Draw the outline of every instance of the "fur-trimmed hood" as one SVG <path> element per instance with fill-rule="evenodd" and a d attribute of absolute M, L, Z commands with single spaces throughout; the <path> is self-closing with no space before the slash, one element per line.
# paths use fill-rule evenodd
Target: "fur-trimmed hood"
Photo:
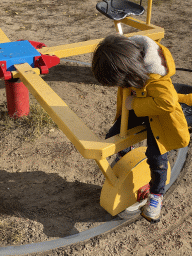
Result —
<path fill-rule="evenodd" d="M 148 71 L 149 74 L 157 74 L 162 76 L 166 76 L 167 75 L 172 76 L 175 72 L 175 68 L 174 61 L 171 54 L 168 49 L 161 46 L 150 38 L 146 36 L 139 35 L 137 36 L 130 37 L 130 40 L 132 40 L 139 44 L 143 47 L 145 56 L 144 57 L 144 62 Z"/>

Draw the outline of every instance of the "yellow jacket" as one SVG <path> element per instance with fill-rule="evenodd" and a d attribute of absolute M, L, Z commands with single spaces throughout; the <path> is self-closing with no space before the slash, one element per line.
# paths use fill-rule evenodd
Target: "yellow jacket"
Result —
<path fill-rule="evenodd" d="M 179 103 L 179 99 L 181 99 L 180 103 L 181 102 L 185 102 L 182 95 L 177 93 L 173 85 L 170 77 L 175 74 L 175 64 L 171 54 L 169 50 L 161 44 L 157 43 L 160 47 L 166 61 L 168 73 L 164 76 L 157 74 L 149 74 L 149 78 L 146 84 L 143 89 L 131 88 L 136 92 L 136 96 L 133 102 L 132 107 L 137 117 L 148 116 L 150 125 L 160 151 L 162 155 L 163 154 L 171 150 L 180 148 L 185 147 L 189 144 L 190 139 L 190 135 L 188 129 L 188 125 L 181 107 Z M 115 120 L 121 115 L 122 103 L 122 95 L 123 89 L 119 87 L 117 97 L 117 110 Z"/>

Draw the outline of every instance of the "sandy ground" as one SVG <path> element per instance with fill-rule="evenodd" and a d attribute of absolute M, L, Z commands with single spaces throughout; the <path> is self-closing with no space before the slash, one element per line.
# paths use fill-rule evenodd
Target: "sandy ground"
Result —
<path fill-rule="evenodd" d="M 99 205 L 100 190 L 104 182 L 104 178 L 99 168 L 93 160 L 84 159 L 62 132 L 56 129 L 51 129 L 43 133 L 38 140 L 31 142 L 22 142 L 19 138 L 20 130 L 16 129 L 12 134 L 1 136 L 0 161 L 0 229 L 6 234 L 0 243 L 1 246 L 24 244 L 54 239 L 77 233 L 100 224 L 113 218 Z M 112 232 L 79 244 L 31 255 L 132 255 L 192 255 L 192 212 L 191 183 L 192 179 L 191 162 L 192 150 L 190 145 L 186 162 L 180 177 L 164 200 L 161 222 L 152 225 L 140 217 L 134 223 L 127 223 L 122 227 Z M 1 28 L 12 42 L 21 39 L 43 42 L 48 46 L 67 44 L 101 38 L 115 32 L 114 24 L 95 10 L 96 0 L 85 0 L 81 1 L 71 0 L 44 0 L 17 1 L 7 0 L 1 2 L 0 16 Z M 88 126 L 98 137 L 103 138 L 112 125 L 116 108 L 116 95 L 117 89 L 101 87 L 91 74 L 91 70 L 88 66 L 62 61 L 60 65 L 51 69 L 44 79 L 49 85 Z M 191 46 L 192 12 L 191 1 L 171 0 L 173 1 L 159 1 L 158 5 L 153 5 L 152 23 L 165 28 L 165 38 L 161 41 L 172 53 L 176 63 L 176 67 L 191 68 L 192 59 Z M 191 73 L 178 71 L 173 78 L 173 82 L 184 83 L 191 85 Z M 0 105 L 7 101 L 3 81 L 0 81 Z M 68 59 L 91 62 L 91 54 L 75 56 Z M 124 27 L 125 33 L 133 30 Z M 30 94 L 30 101 L 35 100 Z M 11 231 L 8 224 L 12 224 Z"/>

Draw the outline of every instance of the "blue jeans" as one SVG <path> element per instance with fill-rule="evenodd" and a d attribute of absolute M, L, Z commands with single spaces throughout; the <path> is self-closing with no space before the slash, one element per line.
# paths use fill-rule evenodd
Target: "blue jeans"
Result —
<path fill-rule="evenodd" d="M 137 117 L 132 109 L 130 112 L 129 110 L 129 115 L 128 128 L 130 129 L 137 126 L 142 124 L 146 125 L 147 129 L 147 151 L 146 149 L 147 162 L 149 165 L 151 171 L 150 192 L 156 194 L 164 194 L 165 192 L 165 185 L 167 177 L 168 161 L 168 153 L 161 155 L 155 139 L 151 130 L 149 122 L 148 117 Z M 110 129 L 108 133 L 106 135 L 105 139 L 109 138 L 115 135 L 120 133 L 121 115 Z M 130 147 L 121 151 L 119 152 L 123 155 L 130 151 Z"/>

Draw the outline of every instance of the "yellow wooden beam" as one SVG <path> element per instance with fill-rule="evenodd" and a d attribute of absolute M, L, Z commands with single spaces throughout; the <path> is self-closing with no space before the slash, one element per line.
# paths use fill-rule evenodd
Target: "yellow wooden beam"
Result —
<path fill-rule="evenodd" d="M 28 63 L 22 64 L 14 65 L 18 72 L 19 72 L 21 81 L 23 82 L 32 94 L 38 101 L 45 110 L 51 117 L 59 127 L 66 135 L 76 147 L 79 151 L 83 153 L 85 147 L 83 143 L 87 141 L 94 142 L 100 140 L 94 135 L 90 129 L 86 127 L 84 123 L 75 114 L 67 105 L 48 85 L 40 76 L 36 74 Z"/>
<path fill-rule="evenodd" d="M 91 40 L 83 42 L 76 43 L 70 44 L 51 47 L 44 47 L 38 50 L 41 54 L 55 55 L 60 58 L 62 58 L 83 54 L 95 52 L 94 51 L 99 42 L 103 40 L 105 38 L 100 38 L 102 39 Z M 145 22 L 134 19 L 129 17 L 122 20 L 120 22 L 133 27 L 142 30 L 137 32 L 132 33 L 124 34 L 124 36 L 129 37 L 137 35 L 144 35 L 149 37 L 154 40 L 160 40 L 165 37 L 164 36 L 164 29 L 153 25 L 148 26 Z"/>
<path fill-rule="evenodd" d="M 14 78 L 20 78 L 20 73 L 17 71 L 13 71 L 11 72 L 12 74 L 12 78 L 16 79 Z M 33 68 L 33 70 L 36 74 L 40 75 L 40 69 L 38 68 Z"/>
<path fill-rule="evenodd" d="M 112 137 L 105 140 L 106 143 L 112 143 L 102 150 L 102 154 L 103 158 L 105 158 L 112 155 L 112 154 L 117 153 L 122 150 L 139 142 L 142 141 L 147 138 L 147 134 L 145 126 L 137 126 L 137 127 L 130 129 L 127 131 L 127 135 L 123 138 L 122 138 L 118 135 L 116 135 Z M 114 147 L 115 145 L 115 149 Z"/>
<path fill-rule="evenodd" d="M 122 23 L 129 26 L 133 27 L 142 31 L 144 30 L 155 29 L 153 28 L 158 28 L 157 26 L 145 24 L 147 23 L 145 22 L 132 17 L 127 17 L 123 19 L 122 18 L 121 23 Z"/>
<path fill-rule="evenodd" d="M 77 55 L 89 53 L 95 52 L 94 51 L 99 42 L 103 40 L 103 38 L 100 39 L 94 40 L 66 45 L 62 45 L 53 47 L 44 47 L 38 50 L 41 54 L 55 55 L 60 58 L 63 58 Z M 124 36 L 129 37 L 137 35 L 142 35 L 147 36 L 154 40 L 158 40 L 164 38 L 164 29 L 159 29 L 161 28 L 157 29 L 153 29 L 141 31 L 133 33 L 124 34 Z"/>
<path fill-rule="evenodd" d="M 157 40 L 164 38 L 164 29 L 160 29 L 161 28 L 157 29 L 154 29 L 141 31 L 134 33 L 123 34 L 125 35 L 123 36 L 129 37 L 139 35 L 147 36 L 152 39 L 156 41 Z"/>
<path fill-rule="evenodd" d="M 41 105 L 50 116 L 53 120 L 64 133 L 77 149 L 85 158 L 94 159 L 100 160 L 105 158 L 116 153 L 121 150 L 138 142 L 146 138 L 146 132 L 141 132 L 144 128 L 143 126 L 137 127 L 130 130 L 125 138 L 121 138 L 117 135 L 113 137 L 106 140 L 102 140 L 97 137 L 83 122 L 67 105 L 49 86 L 33 69 L 29 64 L 25 63 L 26 64 L 21 64 L 15 65 L 15 67 L 19 73 L 19 77 L 29 90 L 32 95 L 36 98 Z"/>
<path fill-rule="evenodd" d="M 94 51 L 99 42 L 103 40 L 105 38 L 101 38 L 101 39 L 94 40 L 90 40 L 85 42 L 75 43 L 73 44 L 63 45 L 51 47 L 44 47 L 38 50 L 41 54 L 55 55 L 60 58 L 64 58 L 72 56 L 84 54 L 89 53 L 95 52 Z M 146 30 L 133 33 L 124 34 L 124 36 L 129 37 L 137 35 L 144 35 L 149 37 L 154 40 L 158 40 L 164 38 L 164 29 L 148 29 L 150 30 Z"/>
<path fill-rule="evenodd" d="M 91 40 L 83 42 L 76 43 L 64 45 L 57 46 L 51 47 L 44 47 L 38 50 L 41 54 L 55 55 L 60 58 L 64 58 L 69 56 L 73 56 L 83 54 L 89 53 L 93 52 L 95 48 L 102 39 L 99 39 L 95 40 Z"/>
<path fill-rule="evenodd" d="M 3 31 L 2 30 L 1 28 L 0 30 L 0 43 L 3 43 L 10 42 L 10 41 Z"/>

